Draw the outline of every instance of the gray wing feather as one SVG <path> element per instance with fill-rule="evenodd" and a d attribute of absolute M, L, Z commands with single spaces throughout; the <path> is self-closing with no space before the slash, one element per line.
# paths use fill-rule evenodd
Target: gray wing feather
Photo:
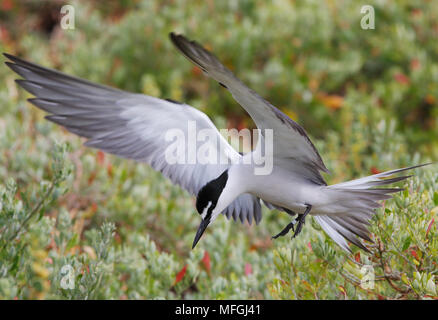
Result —
<path fill-rule="evenodd" d="M 329 172 L 321 157 L 305 131 L 301 126 L 245 85 L 210 52 L 194 41 L 189 40 L 183 36 L 171 33 L 170 37 L 175 46 L 181 51 L 184 56 L 197 65 L 209 76 L 213 78 L 230 91 L 234 99 L 247 111 L 254 121 L 259 129 L 273 129 L 274 139 L 274 155 L 275 159 L 285 158 L 288 162 L 288 168 L 293 169 L 296 173 L 301 174 L 318 184 L 324 185 L 326 184 L 319 171 Z M 285 163 L 283 160 L 280 165 Z M 303 170 L 302 171 L 302 167 L 307 167 Z"/>
<path fill-rule="evenodd" d="M 4 54 L 11 62 L 5 62 L 11 69 L 25 79 L 15 81 L 22 87 L 37 97 L 28 101 L 48 113 L 47 119 L 64 127 L 71 132 L 88 139 L 85 145 L 122 157 L 148 163 L 153 168 L 194 195 L 208 182 L 221 174 L 230 164 L 241 156 L 222 137 L 210 119 L 202 112 L 185 104 L 176 103 L 144 95 L 131 93 L 100 85 L 31 63 L 11 55 Z M 187 132 L 187 121 L 195 121 L 197 130 L 209 128 L 216 130 L 221 146 L 209 146 L 216 148 L 219 153 L 230 160 L 228 164 L 169 164 L 165 158 L 165 151 L 171 142 L 165 140 L 166 129 L 178 128 Z M 261 210 L 258 198 L 248 194 L 242 194 L 222 212 L 229 218 L 233 217 L 251 223 L 253 219 L 258 223 L 261 219 Z"/>

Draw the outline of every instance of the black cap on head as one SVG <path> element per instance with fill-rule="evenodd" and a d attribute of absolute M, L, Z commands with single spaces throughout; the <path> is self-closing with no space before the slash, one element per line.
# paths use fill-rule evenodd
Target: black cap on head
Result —
<path fill-rule="evenodd" d="M 208 208 L 206 214 L 203 218 L 199 226 L 193 242 L 192 249 L 195 247 L 198 242 L 208 226 L 210 222 L 212 213 L 217 204 L 219 198 L 227 182 L 228 178 L 228 170 L 225 170 L 219 177 L 209 182 L 203 187 L 201 189 L 198 194 L 196 204 L 196 208 L 199 214 L 203 215 L 205 208 Z"/>
<path fill-rule="evenodd" d="M 227 182 L 228 178 L 228 170 L 225 170 L 219 177 L 209 182 L 204 186 L 201 189 L 198 193 L 196 203 L 196 208 L 199 214 L 202 214 L 205 208 L 208 206 L 209 202 L 211 202 L 209 209 L 210 212 L 215 208 L 219 198 Z"/>

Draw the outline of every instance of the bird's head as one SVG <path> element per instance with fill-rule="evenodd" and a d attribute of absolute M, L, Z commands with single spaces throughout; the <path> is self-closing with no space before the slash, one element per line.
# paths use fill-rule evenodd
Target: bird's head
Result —
<path fill-rule="evenodd" d="M 209 182 L 204 186 L 201 189 L 198 193 L 196 203 L 196 208 L 202 219 L 201 223 L 197 231 L 195 238 L 193 242 L 192 249 L 195 247 L 208 225 L 212 223 L 217 217 L 225 208 L 229 203 L 223 204 L 224 201 L 220 201 L 224 190 L 228 180 L 228 170 L 225 170 L 219 177 Z"/>

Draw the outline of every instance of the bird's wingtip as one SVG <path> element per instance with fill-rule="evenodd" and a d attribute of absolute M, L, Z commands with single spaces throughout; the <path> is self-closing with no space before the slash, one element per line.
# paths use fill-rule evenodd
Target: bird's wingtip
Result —
<path fill-rule="evenodd" d="M 15 67 L 12 67 L 16 64 L 10 61 L 4 61 L 4 64 L 11 69 L 14 70 L 13 68 Z"/>
<path fill-rule="evenodd" d="M 438 163 L 435 161 L 430 161 L 432 162 L 425 163 L 419 166 L 425 166 L 432 165 Z"/>
<path fill-rule="evenodd" d="M 176 45 L 181 42 L 184 41 L 189 41 L 183 34 L 172 31 L 172 32 L 169 33 L 169 37 L 174 44 Z"/>
<path fill-rule="evenodd" d="M 7 59 L 11 60 L 15 57 L 14 56 L 8 53 L 4 52 L 1 54 L 7 58 Z"/>
<path fill-rule="evenodd" d="M 175 40 L 179 35 L 180 37 L 180 35 L 173 31 L 172 30 L 169 34 L 169 38 L 172 40 Z"/>
<path fill-rule="evenodd" d="M 17 57 L 9 53 L 3 52 L 2 55 L 8 60 L 4 61 L 7 66 L 11 68 L 11 66 L 12 66 L 20 62 L 20 59 Z"/>

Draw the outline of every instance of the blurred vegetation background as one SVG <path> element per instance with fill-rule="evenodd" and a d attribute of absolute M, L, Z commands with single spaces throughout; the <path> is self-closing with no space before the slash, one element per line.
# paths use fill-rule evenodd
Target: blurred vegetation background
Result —
<path fill-rule="evenodd" d="M 385 202 L 370 226 L 374 243 L 369 254 L 353 248 L 353 255 L 346 254 L 329 239 L 314 222 L 308 223 L 299 238 L 271 241 L 270 236 L 278 232 L 289 219 L 284 213 L 266 210 L 260 226 L 249 226 L 219 218 L 194 251 L 189 249 L 200 218 L 194 208 L 194 199 L 145 165 L 107 155 L 81 146 L 82 140 L 43 119 L 44 113 L 25 102 L 29 96 L 14 83 L 16 75 L 2 64 L 0 90 L 0 298 L 7 299 L 210 299 L 438 299 L 438 229 L 438 176 L 435 166 L 415 171 L 416 176 L 404 185 L 406 191 Z M 60 29 L 60 9 L 67 1 L 0 0 L 0 50 L 70 74 L 136 92 L 183 101 L 207 113 L 219 127 L 253 127 L 253 123 L 227 92 L 184 59 L 169 42 L 168 33 L 175 30 L 197 40 L 210 49 L 249 86 L 304 126 L 311 135 L 332 174 L 326 177 L 329 184 L 390 169 L 438 159 L 438 6 L 432 1 L 366 1 L 375 9 L 375 30 L 364 30 L 360 27 L 362 2 L 354 1 L 294 1 L 290 0 L 256 1 L 121 0 L 105 1 L 68 1 L 75 8 L 75 30 Z M 374 269 L 374 286 L 364 285 L 365 267 Z"/>

